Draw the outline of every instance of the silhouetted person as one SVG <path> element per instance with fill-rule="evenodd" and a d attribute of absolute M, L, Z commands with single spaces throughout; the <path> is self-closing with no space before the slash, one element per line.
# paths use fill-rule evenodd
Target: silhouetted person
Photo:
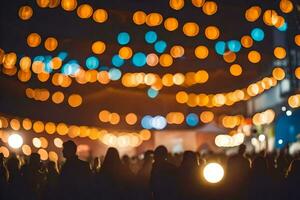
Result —
<path fill-rule="evenodd" d="M 151 200 L 152 198 L 152 194 L 150 188 L 150 180 L 152 167 L 153 161 L 153 151 L 146 151 L 144 155 L 144 162 L 141 168 L 138 173 L 137 178 L 138 176 L 138 182 L 137 186 L 138 194 L 138 199 L 141 200 Z"/>
<path fill-rule="evenodd" d="M 68 141 L 63 143 L 63 155 L 66 160 L 62 167 L 59 182 L 60 194 L 60 198 L 66 200 L 81 200 L 90 199 L 91 171 L 87 162 L 80 160 L 76 154 L 77 146 L 73 141 Z"/>
<path fill-rule="evenodd" d="M 1 152 L 0 155 L 0 188 L 3 188 L 1 189 L 0 190 L 0 199 L 4 199 L 4 194 L 6 186 L 7 178 L 7 173 L 6 169 L 4 165 L 4 156 Z"/>
<path fill-rule="evenodd" d="M 249 199 L 252 200 L 252 199 L 259 200 L 264 200 L 269 199 L 272 195 L 270 189 L 270 179 L 267 168 L 266 160 L 263 156 L 259 156 L 253 160 L 250 175 L 249 194 Z"/>
<path fill-rule="evenodd" d="M 43 174 L 41 170 L 41 166 L 40 155 L 36 153 L 32 153 L 29 159 L 29 163 L 22 168 L 22 178 L 24 186 L 24 196 L 28 199 L 41 199 L 42 192 L 43 192 L 45 184 L 45 175 Z"/>
<path fill-rule="evenodd" d="M 193 152 L 189 151 L 185 151 L 183 156 L 183 160 L 180 167 L 178 171 L 178 180 L 177 185 L 178 183 L 179 199 L 181 200 L 185 200 L 187 199 L 192 200 L 201 199 L 201 177 L 201 173 L 197 155 Z"/>
<path fill-rule="evenodd" d="M 160 146 L 155 149 L 154 154 L 154 162 L 153 167 L 151 173 L 151 189 L 153 193 L 154 199 L 157 200 L 176 199 L 177 195 L 176 184 L 176 167 L 168 162 L 167 159 L 168 152 L 165 146 Z"/>
<path fill-rule="evenodd" d="M 136 190 L 135 192 L 136 186 L 136 179 L 135 175 L 132 171 L 131 166 L 131 159 L 128 155 L 124 155 L 122 159 L 122 164 L 124 183 L 124 189 L 126 194 L 126 198 L 129 199 L 137 198 L 136 197 Z"/>
<path fill-rule="evenodd" d="M 250 169 L 250 163 L 249 161 L 245 156 L 246 145 L 240 145 L 239 148 L 238 154 L 235 155 L 231 157 L 229 157 L 227 165 L 227 173 L 225 182 L 225 186 L 226 194 L 227 198 L 232 200 L 235 199 L 244 199 L 246 198 L 246 194 L 248 190 L 249 175 Z"/>
<path fill-rule="evenodd" d="M 287 188 L 286 192 L 287 194 L 287 198 L 285 199 L 294 200 L 299 200 L 300 198 L 299 186 L 300 182 L 300 160 L 295 160 L 291 163 L 291 167 L 288 175 L 287 182 Z"/>
<path fill-rule="evenodd" d="M 96 177 L 95 192 L 94 190 L 95 194 L 94 196 L 98 198 L 96 199 L 107 200 L 117 200 L 124 199 L 125 195 L 126 195 L 124 187 L 124 181 L 123 177 L 125 172 L 123 169 L 121 161 L 117 149 L 111 147 L 111 148 L 108 149 L 104 160 L 98 176 Z"/>
<path fill-rule="evenodd" d="M 57 191 L 58 193 L 58 186 L 59 174 L 56 165 L 56 163 L 52 161 L 49 161 L 47 167 L 47 182 L 46 187 L 44 193 L 44 199 L 49 200 L 53 200 L 58 198 Z"/>
<path fill-rule="evenodd" d="M 22 199 L 22 197 L 24 190 L 24 184 L 22 184 L 21 180 L 21 176 L 19 170 L 19 161 L 15 154 L 12 154 L 8 159 L 6 163 L 6 165 L 8 173 L 8 177 L 7 186 L 5 190 L 5 200 L 18 200 Z M 18 188 L 18 192 L 16 192 L 16 188 Z"/>

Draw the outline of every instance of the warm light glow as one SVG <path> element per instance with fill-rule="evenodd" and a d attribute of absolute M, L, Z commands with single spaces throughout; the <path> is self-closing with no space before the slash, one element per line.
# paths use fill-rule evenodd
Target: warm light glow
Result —
<path fill-rule="evenodd" d="M 136 114 L 132 113 L 130 113 L 126 115 L 125 119 L 126 123 L 130 125 L 134 125 L 137 121 L 137 117 Z"/>
<path fill-rule="evenodd" d="M 76 9 L 77 5 L 77 0 L 61 0 L 61 5 L 64 10 L 68 11 L 72 11 Z"/>
<path fill-rule="evenodd" d="M 68 101 L 69 105 L 72 107 L 77 107 L 81 105 L 82 103 L 82 97 L 80 95 L 76 94 L 73 94 L 69 96 Z"/>
<path fill-rule="evenodd" d="M 170 0 L 169 3 L 170 7 L 175 10 L 179 10 L 183 8 L 184 6 L 184 0 Z"/>
<path fill-rule="evenodd" d="M 202 7 L 203 12 L 207 15 L 212 15 L 216 13 L 218 9 L 218 7 L 216 3 L 217 2 L 211 1 L 206 1 Z"/>
<path fill-rule="evenodd" d="M 41 42 L 41 36 L 39 34 L 35 33 L 30 33 L 32 34 L 29 34 L 27 38 L 27 42 L 28 46 L 33 48 L 39 46 Z"/>
<path fill-rule="evenodd" d="M 198 24 L 197 24 L 193 22 L 188 22 L 184 24 L 183 29 L 184 34 L 189 37 L 193 37 L 197 35 L 198 35 L 199 31 L 199 27 Z"/>
<path fill-rule="evenodd" d="M 54 142 L 54 145 L 58 148 L 62 148 L 63 146 L 63 141 L 59 138 L 55 138 L 53 142 Z"/>
<path fill-rule="evenodd" d="M 200 59 L 204 59 L 207 58 L 207 57 L 209 53 L 208 48 L 205 46 L 198 46 L 197 48 L 196 46 L 195 53 L 196 57 Z"/>
<path fill-rule="evenodd" d="M 210 183 L 217 183 L 221 181 L 223 179 L 224 175 L 224 170 L 222 166 L 220 164 L 216 163 L 210 163 L 206 165 L 203 170 L 203 175 L 206 181 Z"/>
<path fill-rule="evenodd" d="M 8 143 L 10 147 L 16 149 L 20 148 L 23 144 L 23 138 L 18 134 L 13 134 L 9 136 L 8 139 Z"/>
<path fill-rule="evenodd" d="M 208 39 L 213 40 L 215 40 L 219 38 L 220 33 L 219 29 L 215 26 L 209 26 L 207 27 L 206 27 L 205 31 L 205 35 Z"/>
<path fill-rule="evenodd" d="M 261 56 L 259 52 L 252 50 L 254 51 L 250 51 L 248 54 L 248 60 L 252 63 L 257 63 L 261 60 Z"/>
<path fill-rule="evenodd" d="M 169 31 L 173 31 L 177 29 L 178 27 L 178 20 L 175 18 L 169 17 L 171 18 L 167 18 L 164 22 L 164 25 L 165 29 Z"/>
<path fill-rule="evenodd" d="M 18 13 L 20 18 L 20 19 L 24 20 L 28 20 L 32 17 L 33 13 L 33 11 L 31 7 L 29 6 L 24 6 L 20 7 L 20 8 Z"/>
<path fill-rule="evenodd" d="M 84 4 L 80 5 L 77 9 L 77 14 L 80 18 L 85 19 L 89 18 L 91 17 L 93 13 L 93 9 L 90 5 L 86 4 Z"/>
<path fill-rule="evenodd" d="M 99 9 L 95 10 L 95 11 L 93 15 L 93 20 L 98 23 L 102 23 L 106 21 L 107 21 L 108 17 L 108 14 L 106 10 L 102 9 Z"/>
<path fill-rule="evenodd" d="M 240 76 L 242 73 L 242 67 L 238 64 L 234 64 L 232 65 L 231 65 L 230 69 L 230 73 L 234 76 Z"/>
<path fill-rule="evenodd" d="M 133 22 L 137 25 L 141 25 L 145 23 L 146 22 L 146 18 L 147 16 L 145 12 L 141 11 L 136 11 L 133 15 Z"/>
<path fill-rule="evenodd" d="M 53 51 L 57 48 L 58 44 L 58 42 L 54 37 L 50 37 L 46 39 L 44 45 L 46 50 L 47 49 L 49 51 Z"/>

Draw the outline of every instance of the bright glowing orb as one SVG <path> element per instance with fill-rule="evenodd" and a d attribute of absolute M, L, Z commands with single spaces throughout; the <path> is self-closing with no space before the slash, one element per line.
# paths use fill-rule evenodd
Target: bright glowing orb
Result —
<path fill-rule="evenodd" d="M 216 163 L 210 163 L 206 165 L 203 170 L 203 175 L 206 181 L 210 183 L 217 183 L 221 181 L 223 179 L 224 175 L 224 170 L 222 166 L 220 164 Z"/>
<path fill-rule="evenodd" d="M 11 148 L 17 149 L 21 147 L 23 143 L 23 138 L 18 134 L 13 134 L 9 136 L 8 139 L 8 143 Z"/>

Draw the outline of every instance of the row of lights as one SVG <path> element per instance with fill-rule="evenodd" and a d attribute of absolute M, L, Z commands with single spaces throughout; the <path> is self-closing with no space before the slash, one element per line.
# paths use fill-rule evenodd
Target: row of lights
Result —
<path fill-rule="evenodd" d="M 47 89 L 37 89 L 27 88 L 25 91 L 27 97 L 31 99 L 33 99 L 37 101 L 47 101 L 50 97 L 51 94 L 50 93 Z M 78 94 L 71 94 L 68 98 L 68 105 L 70 105 L 72 107 L 77 107 L 81 105 L 83 100 L 82 101 L 82 97 Z M 53 93 L 51 98 L 54 104 L 60 104 L 64 101 L 65 97 L 64 93 L 59 91 Z"/>
<path fill-rule="evenodd" d="M 105 135 L 109 134 L 112 135 L 122 135 L 126 133 L 119 133 L 113 134 L 108 131 L 104 129 L 100 130 L 96 128 L 85 126 L 67 125 L 64 123 L 59 123 L 57 124 L 53 122 L 49 122 L 45 123 L 41 121 L 37 121 L 33 122 L 30 119 L 26 118 L 21 121 L 15 118 L 9 120 L 5 117 L 1 116 L 0 119 L 0 128 L 8 128 L 9 125 L 13 131 L 18 131 L 22 128 L 26 131 L 32 130 L 36 133 L 42 133 L 44 132 L 51 135 L 57 133 L 58 135 L 65 136 L 72 138 L 80 137 L 81 138 L 87 137 L 92 140 L 96 140 L 100 139 L 102 141 Z M 151 136 L 151 132 L 147 130 L 143 130 L 138 133 L 127 133 L 139 137 L 139 141 L 149 140 Z"/>

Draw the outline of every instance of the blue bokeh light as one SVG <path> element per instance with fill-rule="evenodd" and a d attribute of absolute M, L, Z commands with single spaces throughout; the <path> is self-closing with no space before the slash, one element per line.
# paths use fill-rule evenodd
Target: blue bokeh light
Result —
<path fill-rule="evenodd" d="M 140 52 L 136 53 L 135 53 L 132 59 L 133 66 L 134 65 L 137 67 L 143 67 L 146 63 L 146 55 L 144 53 Z"/>
<path fill-rule="evenodd" d="M 76 60 L 70 60 L 69 62 L 65 64 L 62 68 L 62 73 L 66 75 L 74 75 L 79 71 L 80 67 L 80 66 Z"/>
<path fill-rule="evenodd" d="M 148 97 L 153 98 L 157 97 L 159 93 L 158 91 L 152 88 L 149 88 L 147 92 Z"/>
<path fill-rule="evenodd" d="M 117 37 L 118 43 L 121 45 L 125 45 L 129 43 L 130 41 L 130 35 L 126 32 L 120 32 Z"/>
<path fill-rule="evenodd" d="M 193 127 L 197 125 L 199 123 L 199 119 L 197 115 L 195 113 L 191 113 L 189 114 L 188 114 L 186 118 L 186 122 L 189 126 Z"/>
<path fill-rule="evenodd" d="M 151 129 L 152 127 L 152 117 L 149 115 L 147 115 L 143 117 L 141 121 L 141 124 L 144 129 Z"/>
<path fill-rule="evenodd" d="M 34 58 L 34 62 L 44 62 L 45 58 L 44 56 L 37 56 Z"/>
<path fill-rule="evenodd" d="M 227 42 L 228 47 L 230 51 L 235 52 L 239 52 L 241 48 L 241 44 L 240 41 L 236 40 L 231 40 Z"/>
<path fill-rule="evenodd" d="M 165 41 L 161 40 L 159 41 L 157 41 L 154 46 L 155 51 L 159 53 L 163 53 L 166 49 L 167 47 L 167 43 Z"/>
<path fill-rule="evenodd" d="M 51 60 L 52 62 L 52 56 L 46 56 L 44 57 L 44 61 L 45 67 L 44 68 L 45 72 L 50 73 L 53 71 L 52 64 Z"/>
<path fill-rule="evenodd" d="M 93 56 L 89 57 L 86 59 L 86 67 L 89 69 L 95 69 L 99 67 L 99 59 L 97 57 Z"/>
<path fill-rule="evenodd" d="M 215 45 L 215 49 L 216 53 L 220 55 L 224 55 L 226 48 L 226 43 L 223 41 L 218 41 Z"/>
<path fill-rule="evenodd" d="M 68 53 L 66 52 L 60 52 L 58 55 L 59 58 L 63 61 L 68 57 Z"/>
<path fill-rule="evenodd" d="M 164 129 L 167 125 L 167 122 L 165 117 L 161 116 L 157 115 L 159 116 L 155 116 L 153 119 L 152 117 L 151 124 L 154 129 L 160 130 Z"/>
<path fill-rule="evenodd" d="M 280 28 L 279 26 L 278 30 L 284 32 L 287 30 L 288 26 L 288 25 L 285 21 L 284 23 Z"/>
<path fill-rule="evenodd" d="M 124 60 L 118 55 L 117 54 L 113 56 L 112 59 L 112 65 L 116 67 L 120 67 L 124 64 Z"/>
<path fill-rule="evenodd" d="M 151 44 L 155 43 L 157 39 L 157 35 L 156 32 L 152 31 L 148 31 L 145 35 L 145 39 L 147 43 Z"/>
<path fill-rule="evenodd" d="M 265 36 L 265 35 L 263 30 L 259 28 L 254 28 L 251 32 L 251 36 L 253 39 L 254 40 L 259 42 L 263 40 Z"/>
<path fill-rule="evenodd" d="M 120 79 L 122 74 L 120 70 L 116 68 L 111 68 L 108 73 L 109 73 L 109 76 L 111 80 L 115 81 Z"/>

